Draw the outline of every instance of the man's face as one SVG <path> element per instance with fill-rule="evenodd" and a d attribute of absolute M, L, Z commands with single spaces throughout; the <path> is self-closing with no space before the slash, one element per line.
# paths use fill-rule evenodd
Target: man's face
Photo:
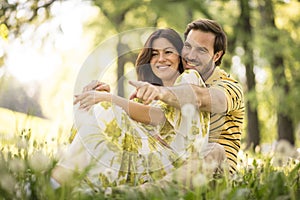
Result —
<path fill-rule="evenodd" d="M 194 69 L 198 71 L 204 80 L 204 81 L 208 79 L 208 78 L 212 73 L 214 69 L 215 65 L 214 63 L 218 57 L 218 56 L 214 54 L 214 46 L 215 36 L 213 33 L 207 32 L 203 32 L 199 30 L 191 30 L 187 36 L 187 38 L 184 44 L 184 46 L 182 50 L 182 54 L 183 64 L 185 69 Z"/>

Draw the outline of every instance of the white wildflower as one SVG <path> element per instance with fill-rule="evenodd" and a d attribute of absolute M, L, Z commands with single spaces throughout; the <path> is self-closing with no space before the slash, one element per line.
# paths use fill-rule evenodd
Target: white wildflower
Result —
<path fill-rule="evenodd" d="M 14 191 L 15 186 L 17 182 L 16 181 L 13 176 L 12 176 L 9 174 L 2 174 L 1 176 L 0 183 L 1 187 L 9 193 L 12 194 Z"/>
<path fill-rule="evenodd" d="M 112 194 L 112 189 L 113 188 L 110 187 L 106 188 L 106 189 L 104 193 L 105 197 L 107 198 L 111 196 Z"/>
<path fill-rule="evenodd" d="M 106 168 L 104 172 L 104 174 L 108 179 L 109 182 L 113 182 L 113 170 L 110 168 Z"/>
<path fill-rule="evenodd" d="M 8 164 L 9 164 L 9 169 L 13 172 L 21 173 L 25 171 L 26 169 L 26 167 L 24 161 L 20 159 L 14 159 L 10 160 Z"/>
<path fill-rule="evenodd" d="M 251 192 L 251 190 L 247 188 L 241 188 L 236 191 L 236 195 L 237 199 L 238 199 L 242 198 L 247 199 L 248 195 L 249 196 Z"/>
<path fill-rule="evenodd" d="M 284 140 L 280 140 L 277 144 L 275 149 L 274 156 L 272 160 L 273 165 L 279 167 L 285 166 L 287 165 L 290 158 L 297 157 L 297 151 L 289 142 Z"/>
<path fill-rule="evenodd" d="M 46 170 L 50 168 L 51 161 L 50 161 L 49 157 L 48 157 L 41 151 L 37 151 L 33 153 L 29 159 L 29 163 L 30 167 L 36 171 L 42 171 Z"/>
<path fill-rule="evenodd" d="M 28 141 L 24 139 L 19 139 L 16 145 L 18 149 L 26 149 L 28 146 Z"/>
<path fill-rule="evenodd" d="M 206 185 L 208 181 L 206 176 L 204 174 L 200 173 L 197 174 L 197 175 L 192 178 L 192 183 L 194 187 L 200 187 Z"/>
<path fill-rule="evenodd" d="M 207 174 L 207 175 L 212 174 L 213 174 L 216 169 L 218 168 L 218 164 L 217 161 L 213 160 L 211 160 L 207 162 L 203 162 L 202 168 L 203 166 L 203 172 Z"/>

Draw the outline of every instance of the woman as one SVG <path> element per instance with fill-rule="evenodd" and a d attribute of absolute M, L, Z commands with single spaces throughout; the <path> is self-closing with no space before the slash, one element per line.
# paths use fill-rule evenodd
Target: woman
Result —
<path fill-rule="evenodd" d="M 66 182 L 71 174 L 76 170 L 82 171 L 90 167 L 87 176 L 92 186 L 104 187 L 125 184 L 138 185 L 148 181 L 158 180 L 180 165 L 184 159 L 196 138 L 206 134 L 207 128 L 200 125 L 208 121 L 205 114 L 196 112 L 191 123 L 191 129 L 187 131 L 182 128 L 182 117 L 180 111 L 159 101 L 153 102 L 149 105 L 145 105 L 116 96 L 107 92 L 101 92 L 92 90 L 77 96 L 74 103 L 80 102 L 79 110 L 75 111 L 75 124 L 78 131 L 67 152 L 68 154 L 63 157 L 53 171 L 52 176 L 57 182 L 62 183 Z M 159 29 L 150 35 L 136 61 L 138 79 L 149 83 L 170 86 L 184 82 L 204 85 L 198 73 L 194 71 L 189 71 L 180 76 L 183 70 L 180 54 L 183 44 L 179 34 L 171 29 Z"/>

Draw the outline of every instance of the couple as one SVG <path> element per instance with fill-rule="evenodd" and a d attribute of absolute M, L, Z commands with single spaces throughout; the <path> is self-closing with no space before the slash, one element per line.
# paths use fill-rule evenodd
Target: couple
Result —
<path fill-rule="evenodd" d="M 205 160 L 212 160 L 220 163 L 224 161 L 228 163 L 230 172 L 236 171 L 237 153 L 240 147 L 240 140 L 244 113 L 243 96 L 242 90 L 238 83 L 222 70 L 217 67 L 220 63 L 226 49 L 226 36 L 221 27 L 214 20 L 200 19 L 188 24 L 185 34 L 185 43 L 173 29 L 159 29 L 150 35 L 136 61 L 136 69 L 139 81 L 131 81 L 132 85 L 136 87 L 135 101 L 128 100 L 109 93 L 109 86 L 93 82 L 87 86 L 84 92 L 77 96 L 74 103 L 79 103 L 79 108 L 75 113 L 75 123 L 77 132 L 65 155 L 61 159 L 52 172 L 52 184 L 56 185 L 65 184 L 76 170 L 81 173 L 88 168 L 86 179 L 93 187 L 97 186 L 104 187 L 126 184 L 137 185 L 161 179 L 175 170 L 182 168 L 190 158 L 196 155 L 196 160 L 201 158 L 196 154 L 198 141 L 202 141 L 204 137 L 208 137 L 208 143 L 201 152 Z"/>

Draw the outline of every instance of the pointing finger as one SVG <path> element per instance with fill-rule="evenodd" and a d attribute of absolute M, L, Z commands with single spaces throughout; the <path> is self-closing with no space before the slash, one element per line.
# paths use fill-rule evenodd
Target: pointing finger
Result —
<path fill-rule="evenodd" d="M 135 87 L 138 88 L 139 88 L 145 85 L 145 83 L 141 81 L 136 81 L 130 80 L 129 83 L 130 84 Z"/>

